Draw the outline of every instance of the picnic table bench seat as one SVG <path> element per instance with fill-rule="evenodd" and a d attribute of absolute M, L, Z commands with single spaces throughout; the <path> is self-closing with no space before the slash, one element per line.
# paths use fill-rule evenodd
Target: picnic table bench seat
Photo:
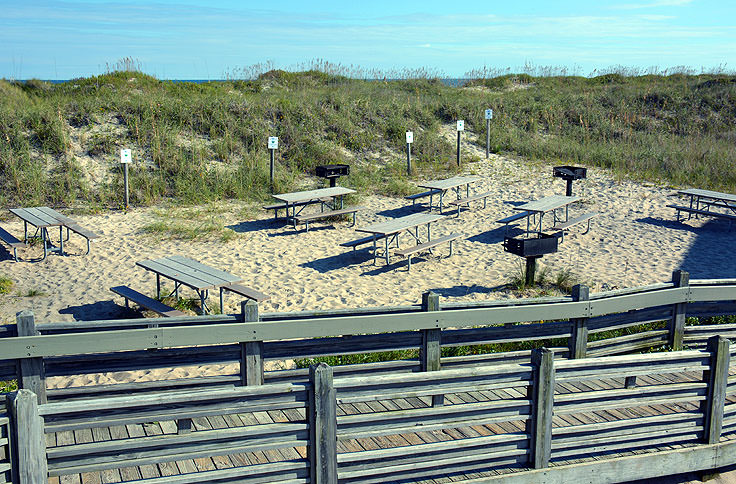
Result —
<path fill-rule="evenodd" d="M 354 226 L 356 222 L 356 214 L 358 211 L 365 210 L 367 207 L 358 206 L 353 207 L 348 207 L 340 209 L 324 211 L 318 213 L 299 215 L 294 218 L 295 223 L 305 223 L 307 232 L 309 229 L 309 222 L 315 220 L 326 218 L 339 215 L 349 214 L 353 214 L 353 221 L 352 225 Z"/>
<path fill-rule="evenodd" d="M 258 302 L 264 301 L 270 299 L 270 296 L 263 293 L 255 289 L 239 284 L 231 284 L 226 286 L 222 286 L 222 289 L 244 296 L 249 299 L 256 300 L 254 301 Z"/>
<path fill-rule="evenodd" d="M 346 242 L 340 244 L 340 246 L 345 247 L 351 247 L 354 251 L 357 246 L 372 242 L 374 239 L 374 236 L 363 237 L 358 239 Z M 378 240 L 382 239 L 386 237 L 385 235 L 375 235 L 375 239 Z"/>
<path fill-rule="evenodd" d="M 587 229 L 581 234 L 586 234 L 590 229 L 590 220 L 600 214 L 596 212 L 589 212 L 568 220 L 568 221 L 560 223 L 551 228 L 552 231 L 559 232 L 561 235 L 560 239 L 564 240 L 564 232 L 568 229 L 573 226 L 587 221 Z"/>
<path fill-rule="evenodd" d="M 397 249 L 395 252 L 396 255 L 407 257 L 408 265 L 408 271 L 411 267 L 412 254 L 423 251 L 444 243 L 449 242 L 450 250 L 448 257 L 452 257 L 452 245 L 453 241 L 463 236 L 463 233 L 455 233 L 437 238 L 421 244 L 402 249 Z"/>
<path fill-rule="evenodd" d="M 27 246 L 27 244 L 21 241 L 1 227 L 0 228 L 0 238 L 13 249 L 13 256 L 15 261 L 18 262 L 17 253 L 17 248 L 23 248 Z"/>
<path fill-rule="evenodd" d="M 449 202 L 449 205 L 457 205 L 457 216 L 461 215 L 460 214 L 461 206 L 469 206 L 470 202 L 479 200 L 483 199 L 483 208 L 485 209 L 487 205 L 487 198 L 495 193 L 494 192 L 489 192 L 480 193 L 472 195 L 468 197 L 455 200 Z"/>
<path fill-rule="evenodd" d="M 430 190 L 423 192 L 406 196 L 404 198 L 407 200 L 411 200 L 413 206 L 416 202 L 416 200 L 422 198 L 439 194 L 443 191 L 439 189 L 430 189 Z"/>
<path fill-rule="evenodd" d="M 99 235 L 84 227 L 75 223 L 71 223 L 66 225 L 67 229 L 72 231 L 85 238 L 87 242 L 87 254 L 91 253 L 90 252 L 90 241 L 96 239 L 100 237 Z"/>
<path fill-rule="evenodd" d="M 127 286 L 122 285 L 109 288 L 111 291 L 125 298 L 126 307 L 129 307 L 129 301 L 131 301 L 146 309 L 153 311 L 160 315 L 165 317 L 186 316 L 186 313 L 175 309 L 155 299 L 149 297 Z"/>
<path fill-rule="evenodd" d="M 674 208 L 677 212 L 677 220 L 679 223 L 681 214 L 679 212 L 687 212 L 692 214 L 708 216 L 717 218 L 721 218 L 729 221 L 729 228 L 735 219 L 736 221 L 736 215 L 729 214 L 693 208 L 691 207 L 676 205 L 672 204 L 666 206 L 670 208 Z"/>
<path fill-rule="evenodd" d="M 501 223 L 505 224 L 506 232 L 508 231 L 509 224 L 528 217 L 533 214 L 532 212 L 526 211 L 521 211 L 510 216 L 497 220 L 496 223 Z"/>
<path fill-rule="evenodd" d="M 292 203 L 280 202 L 268 205 L 265 205 L 261 208 L 268 210 L 274 210 L 274 219 L 278 219 L 278 210 L 285 210 L 289 207 L 300 207 L 311 204 L 318 203 L 328 203 L 333 199 L 329 197 L 324 197 L 315 200 L 311 200 Z"/>

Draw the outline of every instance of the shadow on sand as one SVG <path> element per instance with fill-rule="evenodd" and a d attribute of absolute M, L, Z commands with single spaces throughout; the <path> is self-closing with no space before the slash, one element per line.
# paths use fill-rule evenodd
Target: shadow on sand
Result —
<path fill-rule="evenodd" d="M 88 321 L 109 319 L 133 318 L 142 316 L 140 312 L 132 308 L 127 308 L 123 305 L 118 305 L 111 299 L 106 301 L 100 301 L 93 303 L 76 306 L 71 306 L 59 311 L 60 314 L 71 314 L 76 321 Z"/>

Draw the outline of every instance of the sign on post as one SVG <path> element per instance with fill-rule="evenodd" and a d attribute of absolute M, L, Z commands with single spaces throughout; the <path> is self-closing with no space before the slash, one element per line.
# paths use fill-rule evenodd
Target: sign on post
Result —
<path fill-rule="evenodd" d="M 406 145 L 407 155 L 407 175 L 411 177 L 411 145 L 413 142 L 413 132 L 411 131 L 407 131 L 406 134 L 406 139 L 407 147 Z"/>
<path fill-rule="evenodd" d="M 486 141 L 486 159 L 490 158 L 489 157 L 490 147 L 490 121 L 493 117 L 493 109 L 485 109 L 485 115 L 487 132 Z"/>
<path fill-rule="evenodd" d="M 457 123 L 457 132 L 464 131 L 464 120 L 458 120 Z"/>
<path fill-rule="evenodd" d="M 120 154 L 121 164 L 123 165 L 124 185 L 125 195 L 124 202 L 124 206 L 127 211 L 129 204 L 129 185 L 128 166 L 132 160 L 132 156 L 131 149 L 121 149 Z"/>
<path fill-rule="evenodd" d="M 273 150 L 278 149 L 278 137 L 268 137 L 268 149 L 269 149 Z"/>
<path fill-rule="evenodd" d="M 407 131 L 406 134 L 406 141 L 408 144 L 413 143 L 413 132 L 411 131 Z"/>
<path fill-rule="evenodd" d="M 121 149 L 120 155 L 121 157 L 121 163 L 126 164 L 131 163 L 132 157 L 131 150 L 129 149 Z"/>

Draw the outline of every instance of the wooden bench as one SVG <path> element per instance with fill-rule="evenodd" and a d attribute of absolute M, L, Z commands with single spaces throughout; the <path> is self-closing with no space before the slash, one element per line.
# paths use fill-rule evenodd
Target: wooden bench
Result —
<path fill-rule="evenodd" d="M 274 219 L 278 219 L 278 211 L 283 209 L 285 210 L 289 207 L 301 207 L 307 205 L 318 203 L 328 203 L 332 201 L 332 198 L 328 197 L 318 199 L 288 204 L 285 202 L 281 202 L 263 206 L 264 209 L 269 210 L 274 210 Z"/>
<path fill-rule="evenodd" d="M 357 206 L 355 207 L 350 207 L 334 210 L 325 211 L 313 214 L 299 215 L 294 218 L 296 223 L 305 223 L 307 232 L 309 229 L 309 222 L 311 221 L 340 215 L 349 214 L 353 214 L 353 221 L 352 226 L 354 226 L 356 222 L 356 214 L 358 211 L 365 210 L 366 207 Z"/>
<path fill-rule="evenodd" d="M 404 249 L 399 249 L 395 251 L 395 255 L 406 256 L 408 261 L 408 271 L 411 267 L 412 254 L 434 247 L 445 242 L 449 242 L 450 250 L 448 257 L 452 257 L 452 245 L 453 241 L 463 236 L 461 233 L 454 233 L 449 235 L 448 235 L 431 240 L 425 243 L 420 244 Z"/>
<path fill-rule="evenodd" d="M 562 223 L 560 223 L 551 228 L 552 231 L 560 232 L 560 239 L 564 241 L 564 232 L 571 227 L 580 223 L 587 221 L 587 229 L 581 234 L 586 234 L 590 229 L 590 220 L 599 214 L 595 212 L 590 212 L 579 216 Z"/>
<path fill-rule="evenodd" d="M 373 242 L 373 236 L 368 236 L 362 238 L 346 242 L 340 244 L 340 246 L 345 247 L 352 247 L 353 250 L 355 250 L 357 246 Z M 385 238 L 385 235 L 376 235 L 375 239 L 378 240 Z"/>
<path fill-rule="evenodd" d="M 116 286 L 110 288 L 111 291 L 125 298 L 126 307 L 129 307 L 129 301 L 131 301 L 146 309 L 153 311 L 160 315 L 165 317 L 186 316 L 184 312 L 177 310 L 143 294 L 136 291 L 126 286 Z"/>
<path fill-rule="evenodd" d="M 461 215 L 460 214 L 461 207 L 466 205 L 469 207 L 470 202 L 479 200 L 483 199 L 483 208 L 485 209 L 487 205 L 487 198 L 495 193 L 491 192 L 484 192 L 486 193 L 475 194 L 466 198 L 459 199 L 455 200 L 449 202 L 449 205 L 457 205 L 457 216 Z"/>
<path fill-rule="evenodd" d="M 683 206 L 675 205 L 667 205 L 667 207 L 674 208 L 677 212 L 677 221 L 680 222 L 680 212 L 687 212 L 691 214 L 701 215 L 724 219 L 729 221 L 729 230 L 736 217 L 736 215 L 727 214 L 723 213 L 715 212 Z"/>
<path fill-rule="evenodd" d="M 77 224 L 68 224 L 64 226 L 66 226 L 68 230 L 70 230 L 80 235 L 86 239 L 87 243 L 87 250 L 86 254 L 90 254 L 90 241 L 99 238 L 99 235 Z"/>
<path fill-rule="evenodd" d="M 508 232 L 508 228 L 510 223 L 515 222 L 521 219 L 529 217 L 531 214 L 531 212 L 525 211 L 521 211 L 510 216 L 497 220 L 496 223 L 501 223 L 505 224 L 506 232 Z"/>
<path fill-rule="evenodd" d="M 423 192 L 406 196 L 404 198 L 412 201 L 412 205 L 416 204 L 416 200 L 422 198 L 439 194 L 441 193 L 441 190 L 437 189 L 432 189 L 425 192 Z"/>
<path fill-rule="evenodd" d="M 13 256 L 15 261 L 18 262 L 17 253 L 17 248 L 23 248 L 27 246 L 26 243 L 21 241 L 1 227 L 0 228 L 0 238 L 13 249 Z"/>
<path fill-rule="evenodd" d="M 231 284 L 227 286 L 222 286 L 222 290 L 229 291 L 246 297 L 246 298 L 254 300 L 258 302 L 264 301 L 270 299 L 270 296 L 249 287 L 239 284 Z"/>

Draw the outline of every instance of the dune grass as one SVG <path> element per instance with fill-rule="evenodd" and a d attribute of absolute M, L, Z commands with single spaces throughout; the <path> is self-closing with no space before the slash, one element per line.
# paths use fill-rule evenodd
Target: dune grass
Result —
<path fill-rule="evenodd" d="M 491 130 L 492 151 L 558 163 L 607 167 L 621 174 L 675 184 L 736 192 L 736 169 L 731 165 L 736 153 L 736 77 L 726 74 L 624 75 L 612 72 L 594 77 L 512 74 L 487 77 L 482 72 L 463 87 L 449 87 L 426 71 L 425 78 L 388 81 L 359 80 L 339 75 L 327 65 L 301 73 L 272 70 L 252 79 L 195 84 L 161 81 L 136 71 L 122 71 L 58 84 L 0 81 L 0 203 L 67 205 L 81 201 L 96 207 L 119 207 L 123 181 L 118 161 L 121 146 L 133 149 L 135 159 L 130 171 L 132 204 L 155 204 L 168 197 L 194 204 L 221 199 L 262 200 L 268 197 L 268 154 L 265 147 L 267 136 L 279 136 L 275 190 L 281 192 L 304 187 L 304 174 L 312 174 L 316 164 L 351 163 L 351 175 L 343 182 L 361 191 L 400 195 L 413 191 L 412 179 L 405 174 L 404 132 L 414 130 L 413 178 L 455 174 L 455 143 L 440 135 L 442 126 L 464 118 L 467 130 L 485 136 L 484 108 L 495 110 Z M 85 158 L 104 165 L 106 176 L 90 184 Z"/>

